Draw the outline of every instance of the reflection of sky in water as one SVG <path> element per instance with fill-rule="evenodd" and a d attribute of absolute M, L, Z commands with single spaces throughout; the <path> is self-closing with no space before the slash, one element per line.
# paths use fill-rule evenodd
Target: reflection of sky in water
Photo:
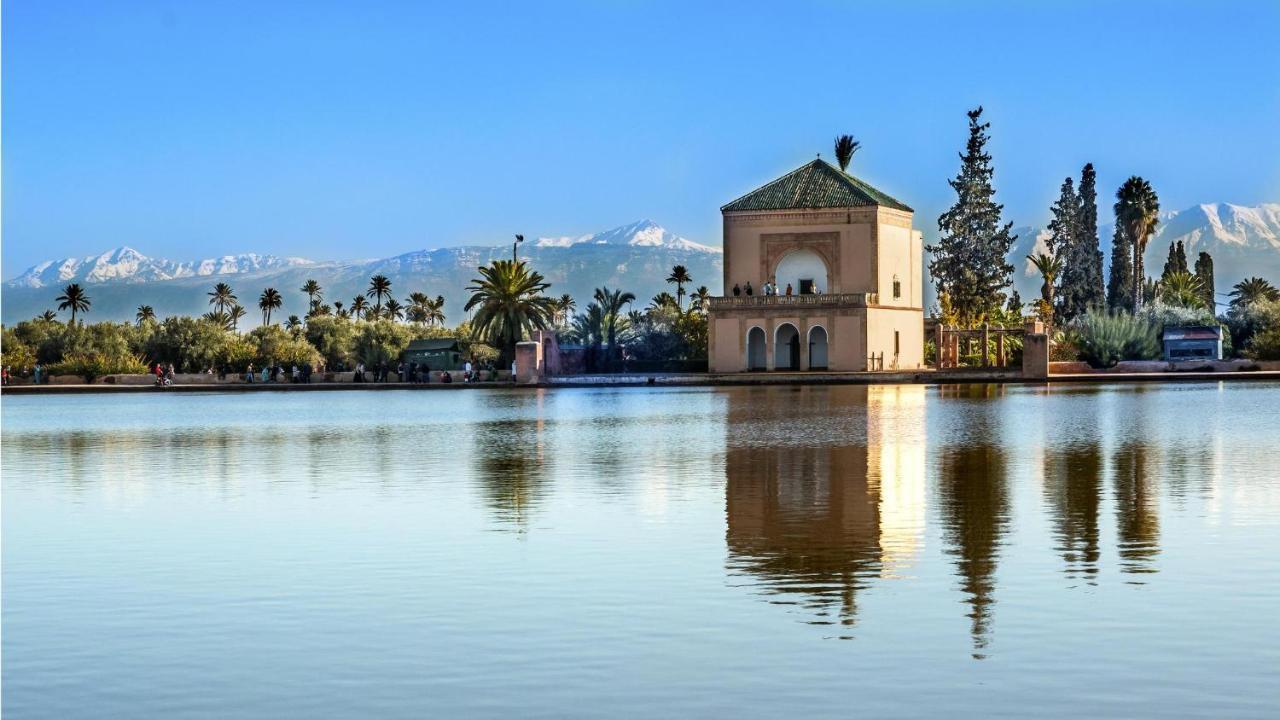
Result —
<path fill-rule="evenodd" d="M 867 714 L 1168 715 L 1272 716 L 1277 671 L 1275 606 L 1280 597 L 1280 436 L 1280 386 L 1262 383 L 1165 385 L 743 388 L 12 397 L 3 401 L 4 708 L 15 716 L 483 716 L 844 714 L 852 691 Z"/>

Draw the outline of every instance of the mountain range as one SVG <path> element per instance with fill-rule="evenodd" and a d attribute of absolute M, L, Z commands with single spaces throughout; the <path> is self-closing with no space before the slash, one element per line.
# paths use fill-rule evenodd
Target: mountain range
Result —
<path fill-rule="evenodd" d="M 1256 206 L 1244 206 L 1225 203 L 1200 204 L 1184 210 L 1162 213 L 1155 233 L 1143 254 L 1148 276 L 1157 276 L 1161 273 L 1171 243 L 1184 242 L 1189 265 L 1193 265 L 1200 251 L 1207 251 L 1213 258 L 1215 287 L 1220 312 L 1226 304 L 1231 286 L 1247 277 L 1260 276 L 1280 285 L 1280 203 L 1267 203 Z M 1023 226 L 1014 230 L 1018 237 L 1008 259 L 1015 266 L 1014 285 L 1025 302 L 1039 296 L 1042 279 L 1026 256 L 1047 252 L 1048 230 L 1042 227 Z M 1114 224 L 1099 227 L 1105 269 L 1109 272 L 1111 240 Z"/>
<path fill-rule="evenodd" d="M 125 246 L 95 256 L 44 261 L 3 284 L 3 321 L 9 324 L 57 307 L 54 299 L 67 283 L 81 283 L 93 303 L 89 320 L 132 321 L 139 304 L 151 305 L 159 317 L 177 314 L 198 315 L 209 310 L 207 293 L 216 281 L 230 284 L 249 313 L 245 319 L 249 327 L 257 322 L 257 297 L 266 286 L 278 289 L 285 301 L 272 317 L 306 314 L 308 297 L 299 289 L 306 280 L 314 279 L 322 286 L 327 304 L 339 299 L 346 304 L 367 289 L 370 276 L 381 274 L 391 279 L 394 296 L 402 300 L 415 290 L 446 297 L 445 312 L 451 324 L 463 319 L 463 307 L 469 294 L 465 289 L 476 276 L 476 267 L 510 256 L 510 246 L 467 246 L 415 251 L 379 260 L 325 261 L 249 253 L 192 261 L 177 261 L 150 257 Z M 685 264 L 694 280 L 688 291 L 704 284 L 718 293 L 722 277 L 722 254 L 719 248 L 703 245 L 674 234 L 651 220 L 643 220 L 591 235 L 539 238 L 519 246 L 519 254 L 550 282 L 552 295 L 569 293 L 585 307 L 594 289 L 603 285 L 633 291 L 644 305 L 659 292 L 676 289 L 664 281 L 673 265 Z"/>
<path fill-rule="evenodd" d="M 206 313 L 208 292 L 214 282 L 229 282 L 248 311 L 247 322 L 256 319 L 256 298 L 263 288 L 274 287 L 285 297 L 276 317 L 305 314 L 307 298 L 299 289 L 308 278 L 320 282 L 326 302 L 349 301 L 366 290 L 370 276 L 382 273 L 392 280 L 395 297 L 402 299 L 415 290 L 446 297 L 445 312 L 451 324 L 461 319 L 469 285 L 479 265 L 510 256 L 510 246 L 467 246 L 417 251 L 375 260 L 325 261 L 251 253 L 180 262 L 147 256 L 125 246 L 94 256 L 41 262 L 3 284 L 3 323 L 12 323 L 57 307 L 54 299 L 68 282 L 81 282 L 93 302 L 90 320 L 132 320 L 138 305 L 151 304 L 158 315 Z M 694 279 L 690 290 L 704 284 L 716 295 L 722 291 L 723 256 L 720 248 L 691 241 L 648 219 L 593 234 L 539 238 L 521 245 L 518 252 L 551 282 L 553 295 L 569 293 L 584 307 L 595 288 L 603 285 L 635 292 L 642 305 L 658 292 L 675 290 L 665 280 L 673 264 L 685 264 Z M 1225 305 L 1230 287 L 1245 277 L 1260 276 L 1280 285 L 1280 202 L 1251 206 L 1215 202 L 1163 214 L 1145 255 L 1149 274 L 1159 274 L 1171 242 L 1184 241 L 1190 263 L 1202 249 L 1214 257 L 1219 310 Z M 1046 250 L 1047 230 L 1026 225 L 1013 231 L 1019 236 L 1008 258 L 1015 268 L 1014 285 L 1026 302 L 1038 296 L 1041 280 L 1025 256 Z M 1105 264 L 1109 264 L 1112 226 L 1099 227 Z M 932 284 L 927 282 L 926 305 L 932 304 Z"/>

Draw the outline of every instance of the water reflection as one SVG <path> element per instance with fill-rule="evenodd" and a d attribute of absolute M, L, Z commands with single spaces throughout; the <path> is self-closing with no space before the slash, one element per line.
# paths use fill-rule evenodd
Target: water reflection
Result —
<path fill-rule="evenodd" d="M 785 429 L 762 424 L 751 393 L 730 395 L 726 467 L 726 500 L 728 563 L 731 573 L 749 576 L 772 603 L 804 607 L 813 624 L 841 625 L 844 638 L 857 619 L 857 595 L 877 578 L 908 568 L 922 545 L 924 494 L 923 388 L 848 387 L 795 393 L 786 413 L 800 417 L 838 417 L 838 427 L 805 425 L 804 433 L 788 436 Z"/>
<path fill-rule="evenodd" d="M 476 424 L 471 435 L 474 472 L 482 494 L 493 515 L 504 527 L 521 532 L 527 531 L 530 518 L 546 499 L 550 486 L 545 439 L 545 420 L 542 410 L 544 394 L 508 393 L 486 397 L 484 401 L 496 408 L 507 411 L 505 417 Z"/>
<path fill-rule="evenodd" d="M 1157 571 L 1154 562 L 1159 552 L 1159 533 L 1158 500 L 1153 480 L 1153 454 L 1145 442 L 1133 438 L 1124 442 L 1115 453 L 1113 460 L 1113 481 L 1117 520 L 1118 552 L 1121 559 L 1121 571 L 1128 573 L 1151 573 Z"/>
<path fill-rule="evenodd" d="M 1065 571 L 1068 578 L 1081 579 L 1095 586 L 1099 567 L 1099 520 L 1103 481 L 1104 463 L 1102 445 L 1094 440 L 1046 448 L 1044 464 L 1044 491 L 1054 523 L 1054 548 L 1061 556 L 1066 565 Z"/>

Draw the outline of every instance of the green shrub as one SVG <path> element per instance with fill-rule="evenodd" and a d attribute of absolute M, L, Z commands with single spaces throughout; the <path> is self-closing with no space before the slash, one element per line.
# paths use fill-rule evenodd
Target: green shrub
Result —
<path fill-rule="evenodd" d="M 1146 360 L 1159 359 L 1161 352 L 1159 336 L 1160 328 L 1148 318 L 1121 313 L 1099 313 L 1086 314 L 1077 324 L 1075 329 L 1078 334 L 1080 357 L 1094 368 L 1114 367 L 1120 360 Z"/>
<path fill-rule="evenodd" d="M 67 355 L 60 362 L 50 365 L 49 375 L 77 375 L 90 382 L 99 377 L 117 374 L 144 374 L 148 372 L 147 363 L 140 357 L 127 354 L 110 354 L 97 352 Z"/>
<path fill-rule="evenodd" d="M 1251 359 L 1258 360 L 1280 360 L 1280 324 L 1255 333 L 1246 344 L 1244 354 Z"/>
<path fill-rule="evenodd" d="M 5 328 L 0 343 L 0 365 L 7 367 L 16 375 L 21 375 L 28 371 L 34 366 L 36 359 L 35 351 L 27 344 L 23 342 L 12 328 Z"/>

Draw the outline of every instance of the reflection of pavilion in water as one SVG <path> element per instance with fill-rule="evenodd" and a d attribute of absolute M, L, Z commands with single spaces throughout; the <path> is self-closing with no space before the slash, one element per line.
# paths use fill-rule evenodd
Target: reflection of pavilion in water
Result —
<path fill-rule="evenodd" d="M 920 547 L 924 520 L 924 388 L 907 386 L 877 387 L 812 388 L 786 398 L 797 403 L 800 416 L 841 417 L 839 431 L 819 429 L 795 442 L 752 444 L 750 436 L 739 442 L 733 437 L 734 425 L 751 422 L 751 395 L 731 394 L 729 404 L 730 437 L 726 463 L 726 493 L 728 565 L 732 572 L 753 577 L 772 603 L 801 605 L 817 613 L 815 623 L 853 625 L 857 615 L 856 594 L 876 578 L 888 576 L 911 563 Z"/>

